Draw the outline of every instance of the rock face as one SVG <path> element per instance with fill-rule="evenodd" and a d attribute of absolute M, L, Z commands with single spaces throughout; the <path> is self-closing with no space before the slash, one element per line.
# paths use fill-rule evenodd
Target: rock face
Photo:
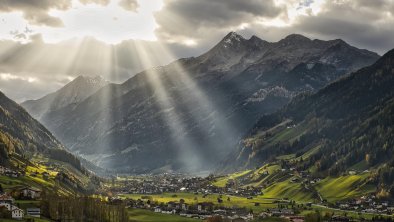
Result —
<path fill-rule="evenodd" d="M 99 90 L 99 89 L 108 84 L 108 82 L 103 79 L 99 76 L 94 77 L 84 76 L 79 76 L 71 82 L 66 85 L 59 90 L 55 92 L 45 96 L 37 100 L 32 100 L 26 101 L 21 104 L 31 115 L 39 120 L 49 113 L 60 109 L 69 105 L 74 105 L 79 103 Z"/>
<path fill-rule="evenodd" d="M 164 170 L 197 171 L 212 169 L 224 156 L 233 151 L 240 138 L 255 122 L 258 117 L 266 113 L 271 113 L 282 107 L 294 96 L 304 91 L 316 91 L 330 82 L 360 67 L 372 64 L 379 58 L 378 54 L 355 48 L 340 40 L 325 41 L 309 39 L 300 35 L 291 35 L 277 42 L 271 43 L 254 36 L 248 40 L 233 31 L 208 52 L 198 57 L 181 59 L 166 66 L 154 68 L 138 74 L 122 84 L 111 84 L 102 88 L 91 96 L 76 104 L 70 105 L 49 113 L 41 120 L 70 150 L 103 167 L 121 171 L 138 173 Z"/>

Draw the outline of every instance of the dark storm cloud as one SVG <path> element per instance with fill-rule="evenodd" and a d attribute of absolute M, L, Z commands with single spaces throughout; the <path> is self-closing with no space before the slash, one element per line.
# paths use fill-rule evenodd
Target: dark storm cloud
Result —
<path fill-rule="evenodd" d="M 174 0 L 165 2 L 163 9 L 155 14 L 156 20 L 160 27 L 155 31 L 159 38 L 165 40 L 198 39 L 199 47 L 206 49 L 228 32 L 232 30 L 248 35 L 256 34 L 262 38 L 271 41 L 276 41 L 292 33 L 298 33 L 303 34 L 311 38 L 330 39 L 340 38 L 358 47 L 372 50 L 382 54 L 394 47 L 394 12 L 394 0 L 328 0 L 323 3 L 320 10 L 317 14 L 311 13 L 300 15 L 288 26 L 274 26 L 267 23 L 256 23 L 256 19 L 263 18 L 268 19 L 278 17 L 286 19 L 286 8 L 294 4 L 298 10 L 307 9 L 313 5 L 314 0 L 289 0 L 286 6 L 275 5 L 274 1 L 248 1 L 226 0 L 203 0 L 199 1 L 185 0 Z M 238 30 L 238 25 L 247 24 L 246 28 Z"/>
<path fill-rule="evenodd" d="M 279 16 L 284 9 L 276 6 L 273 0 L 268 0 L 264 1 L 258 0 L 249 0 L 245 1 L 233 0 L 171 0 L 173 1 L 167 0 L 163 9 L 155 14 L 155 17 L 159 27 L 156 32 L 160 37 L 169 39 L 178 37 L 199 38 L 205 36 L 214 30 L 220 30 L 233 28 L 245 23 L 251 22 L 259 18 L 273 18 Z"/>
<path fill-rule="evenodd" d="M 44 25 L 48 26 L 57 27 L 63 26 L 63 22 L 59 18 L 49 15 L 48 12 L 51 9 L 66 10 L 71 7 L 71 0 L 55 0 L 57 1 L 51 0 L 0 0 L 0 12 L 6 12 L 21 11 L 24 17 L 30 24 L 37 25 Z"/>
<path fill-rule="evenodd" d="M 382 54 L 390 49 L 394 48 L 394 21 L 394 0 L 359 0 L 357 1 L 328 1 L 324 4 L 321 12 L 316 15 L 305 16 L 301 16 L 292 27 L 288 28 L 292 31 L 301 32 L 320 38 L 328 39 L 333 38 L 341 38 L 350 43 L 360 47 L 376 51 Z"/>
<path fill-rule="evenodd" d="M 139 6 L 138 2 L 136 1 L 138 0 L 122 0 L 119 2 L 119 6 L 123 8 L 125 10 L 130 11 L 137 12 L 137 10 Z"/>
<path fill-rule="evenodd" d="M 120 82 L 132 76 L 136 73 L 148 67 L 141 60 L 137 45 L 142 45 L 152 65 L 164 65 L 176 58 L 196 56 L 210 49 L 230 31 L 236 31 L 249 38 L 252 34 L 269 41 L 277 41 L 292 33 L 299 33 L 311 38 L 316 38 L 326 40 L 340 38 L 353 45 L 360 48 L 365 48 L 382 54 L 394 47 L 394 0 L 328 0 L 323 3 L 318 13 L 312 13 L 311 8 L 315 2 L 311 0 L 289 0 L 286 5 L 276 5 L 273 0 L 166 0 L 163 8 L 154 15 L 159 26 L 156 30 L 158 42 L 126 40 L 119 44 L 113 45 L 91 39 L 86 40 L 72 57 L 72 61 L 65 61 L 67 53 L 74 50 L 76 46 L 75 39 L 54 44 L 45 43 L 40 35 L 33 35 L 21 31 L 11 33 L 17 39 L 31 39 L 29 43 L 23 44 L 12 41 L 0 41 L 0 74 L 9 74 L 15 77 L 0 81 L 0 89 L 8 92 L 11 97 L 20 101 L 25 98 L 32 99 L 43 95 L 54 90 L 39 84 L 44 82 L 48 85 L 59 88 L 72 77 L 80 75 L 100 75 L 111 81 Z M 47 14 L 50 9 L 66 10 L 71 7 L 71 0 L 0 0 L 0 12 L 22 11 L 29 22 L 55 26 L 62 24 L 60 20 Z M 127 10 L 135 11 L 139 4 L 134 0 L 123 0 L 118 3 Z M 288 18 L 287 10 L 291 7 L 306 12 L 292 20 Z M 284 26 L 277 26 L 270 24 L 270 20 L 274 18 L 292 22 Z M 83 3 L 108 4 L 109 0 L 79 0 Z M 186 39 L 197 39 L 197 46 L 187 46 L 182 43 Z M 102 58 L 102 53 L 97 53 L 99 48 L 111 56 Z M 158 52 L 159 47 L 166 47 L 168 54 Z M 25 87 L 25 91 L 16 89 L 21 86 Z M 109 60 L 110 66 L 105 66 L 104 62 Z M 29 81 L 29 77 L 34 77 L 37 81 Z M 256 22 L 260 19 L 264 19 L 264 23 Z M 238 28 L 242 24 L 248 24 L 242 28 Z"/>

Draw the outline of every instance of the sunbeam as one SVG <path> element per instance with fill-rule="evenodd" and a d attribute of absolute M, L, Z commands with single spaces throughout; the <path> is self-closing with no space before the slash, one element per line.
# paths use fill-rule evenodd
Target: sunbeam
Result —
<path fill-rule="evenodd" d="M 201 166 L 202 158 L 198 152 L 195 146 L 195 142 L 191 140 L 187 134 L 187 130 L 182 120 L 181 116 L 178 115 L 177 110 L 172 97 L 171 96 L 171 89 L 164 88 L 162 81 L 166 81 L 164 79 L 168 77 L 167 73 L 166 73 L 161 66 L 156 68 L 150 69 L 144 73 L 149 79 L 150 88 L 151 86 L 154 93 L 153 95 L 157 97 L 157 101 L 161 108 L 163 117 L 165 122 L 171 130 L 173 138 L 176 143 L 178 147 L 174 150 L 178 151 L 177 155 L 179 160 L 183 163 L 186 169 L 183 170 L 188 171 L 194 170 L 200 166 Z M 141 61 L 145 67 L 152 67 L 149 56 L 147 54 L 145 48 L 138 44 L 137 43 L 136 47 L 139 57 Z"/>

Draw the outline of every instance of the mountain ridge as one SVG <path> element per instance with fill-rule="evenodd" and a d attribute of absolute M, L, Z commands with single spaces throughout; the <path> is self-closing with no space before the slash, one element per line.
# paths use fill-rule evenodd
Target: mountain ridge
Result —
<path fill-rule="evenodd" d="M 20 155 L 28 155 L 28 153 L 32 154 L 36 152 L 46 152 L 51 149 L 65 150 L 65 147 L 43 126 L 29 115 L 23 108 L 0 92 L 0 143 L 4 145 L 3 152 L 8 154 L 17 153 Z"/>
<path fill-rule="evenodd" d="M 37 119 L 41 119 L 46 113 L 57 110 L 69 105 L 76 104 L 80 102 L 96 92 L 103 87 L 109 83 L 100 76 L 86 76 L 80 75 L 60 89 L 36 100 L 28 100 L 20 104 L 31 114 Z"/>
<path fill-rule="evenodd" d="M 279 111 L 261 118 L 241 141 L 238 151 L 229 156 L 224 168 L 234 165 L 248 168 L 261 165 L 278 156 L 293 154 L 297 157 L 306 153 L 313 153 L 306 159 L 294 164 L 302 170 L 309 170 L 313 168 L 316 175 L 325 176 L 336 176 L 355 169 L 354 166 L 365 166 L 360 170 L 377 170 L 377 175 L 381 178 L 376 178 L 382 189 L 391 189 L 390 185 L 394 180 L 391 176 L 384 177 L 380 174 L 394 171 L 392 165 L 394 161 L 389 154 L 393 146 L 392 136 L 394 135 L 392 121 L 394 110 L 394 91 L 392 87 L 394 83 L 394 50 L 390 50 L 373 65 L 366 67 L 338 80 L 315 93 L 310 95 L 300 95 Z M 236 156 L 236 161 L 231 160 Z"/>
<path fill-rule="evenodd" d="M 187 159 L 194 156 L 196 164 L 190 168 L 211 168 L 223 154 L 227 153 L 245 131 L 251 127 L 257 117 L 265 113 L 271 113 L 284 105 L 297 94 L 307 91 L 314 91 L 351 71 L 356 67 L 374 62 L 379 56 L 373 53 L 358 53 L 357 49 L 344 50 L 351 58 L 347 58 L 350 62 L 343 63 L 345 69 L 328 59 L 322 62 L 317 61 L 324 55 L 334 59 L 339 57 L 335 52 L 323 53 L 330 47 L 330 41 L 322 41 L 321 45 L 308 41 L 308 46 L 287 46 L 280 43 L 271 43 L 252 37 L 248 40 L 230 32 L 224 39 L 206 53 L 197 57 L 179 60 L 165 66 L 147 70 L 138 74 L 121 84 L 110 84 L 102 88 L 84 101 L 73 106 L 67 106 L 50 113 L 42 121 L 71 150 L 89 160 L 95 159 L 96 164 L 105 167 L 130 172 L 141 173 L 167 166 L 175 170 L 186 169 Z M 231 47 L 224 47 L 228 39 L 234 42 Z"/>

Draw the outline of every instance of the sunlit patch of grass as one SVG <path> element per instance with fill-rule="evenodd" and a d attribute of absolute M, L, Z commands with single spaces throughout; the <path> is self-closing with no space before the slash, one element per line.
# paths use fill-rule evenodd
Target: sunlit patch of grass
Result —
<path fill-rule="evenodd" d="M 271 185 L 265 189 L 263 191 L 263 197 L 268 198 L 286 198 L 299 202 L 310 202 L 314 200 L 313 195 L 313 193 L 305 188 L 301 183 L 294 183 L 288 180 L 287 180 L 280 182 L 276 182 Z"/>
<path fill-rule="evenodd" d="M 160 203 L 167 203 L 173 201 L 178 202 L 182 199 L 188 204 L 196 204 L 204 202 L 211 202 L 216 205 L 230 207 L 245 207 L 253 210 L 260 213 L 263 209 L 270 208 L 277 206 L 275 202 L 275 198 L 254 197 L 251 199 L 244 197 L 226 195 L 222 195 L 221 199 L 224 201 L 221 203 L 218 202 L 219 194 L 210 194 L 205 197 L 201 194 L 185 193 L 164 193 L 162 194 L 149 195 L 137 194 L 123 194 L 119 197 L 126 198 L 137 199 L 148 198 L 152 201 Z M 255 203 L 259 203 L 259 206 L 255 206 Z"/>
<path fill-rule="evenodd" d="M 318 145 L 317 145 L 314 147 L 308 150 L 307 152 L 300 156 L 294 159 L 297 161 L 304 160 L 305 160 L 312 156 L 314 154 L 318 152 L 321 147 L 321 144 L 320 144 Z"/>
<path fill-rule="evenodd" d="M 225 187 L 227 183 L 230 179 L 235 179 L 246 176 L 252 172 L 252 170 L 245 170 L 247 171 L 243 171 L 235 173 L 222 177 L 218 179 L 213 184 L 214 186 L 221 187 Z"/>
<path fill-rule="evenodd" d="M 338 177 L 332 178 L 334 177 L 329 177 L 322 180 L 315 186 L 317 191 L 321 194 L 323 198 L 327 199 L 329 201 L 334 201 L 352 198 L 357 196 L 361 196 L 376 191 L 376 187 L 367 184 L 367 180 L 370 175 L 369 173 L 364 173 L 357 175 L 350 175 Z"/>
<path fill-rule="evenodd" d="M 278 160 L 289 160 L 295 158 L 295 154 L 288 154 L 286 155 L 277 156 L 276 158 Z"/>

